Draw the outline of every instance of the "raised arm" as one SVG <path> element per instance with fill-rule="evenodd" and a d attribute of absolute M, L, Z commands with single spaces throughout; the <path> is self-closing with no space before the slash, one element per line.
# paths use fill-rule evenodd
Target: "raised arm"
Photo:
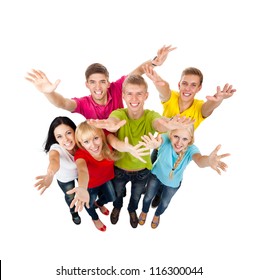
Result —
<path fill-rule="evenodd" d="M 50 103 L 59 108 L 72 112 L 74 111 L 77 105 L 75 101 L 71 99 L 65 98 L 61 95 L 55 91 L 61 80 L 57 80 L 54 84 L 50 82 L 44 72 L 43 72 L 39 70 L 32 69 L 32 71 L 27 73 L 27 75 L 25 79 L 32 83 L 36 88 L 36 89 L 42 93 L 43 93 Z"/>
<path fill-rule="evenodd" d="M 176 49 L 176 47 L 172 47 L 171 45 L 167 46 L 164 45 L 163 47 L 159 49 L 156 56 L 152 59 L 148 60 L 141 64 L 129 74 L 142 75 L 144 74 L 144 71 L 143 66 L 147 64 L 148 65 L 153 67 L 157 66 L 161 66 L 165 61 L 166 60 L 169 53 L 170 52 Z"/>
<path fill-rule="evenodd" d="M 128 141 L 128 137 L 125 137 L 125 138 L 124 142 L 118 139 L 115 135 L 111 134 L 110 133 L 107 137 L 108 142 L 114 149 L 119 151 L 120 152 L 127 152 L 129 153 L 136 158 L 145 163 L 147 162 L 142 158 L 142 156 L 146 156 L 150 154 L 149 148 L 142 147 L 143 145 L 144 144 L 140 143 L 134 146 L 129 143 Z"/>
<path fill-rule="evenodd" d="M 218 85 L 217 89 L 217 93 L 212 96 L 206 96 L 207 101 L 203 104 L 202 109 L 202 115 L 203 117 L 207 117 L 211 115 L 214 110 L 215 109 L 221 104 L 223 100 L 233 96 L 234 92 L 236 92 L 236 88 L 235 90 L 232 85 L 226 84 L 225 84 L 222 91 Z"/>
<path fill-rule="evenodd" d="M 152 80 L 155 86 L 159 93 L 159 97 L 161 102 L 165 102 L 169 100 L 171 95 L 171 91 L 168 82 L 167 82 L 161 78 L 153 68 L 154 67 L 147 65 L 149 64 L 145 64 L 143 67 L 144 73 L 145 71 L 146 76 Z"/>
<path fill-rule="evenodd" d="M 216 171 L 220 176 L 221 174 L 221 170 L 224 171 L 226 171 L 227 167 L 228 167 L 226 163 L 222 162 L 221 159 L 225 157 L 230 156 L 230 154 L 228 153 L 220 155 L 218 155 L 218 152 L 221 147 L 221 145 L 218 145 L 212 152 L 209 156 L 205 155 L 198 154 L 194 154 L 192 158 L 198 166 L 202 168 L 206 167 L 210 167 Z"/>
<path fill-rule="evenodd" d="M 40 195 L 42 195 L 46 189 L 50 186 L 53 180 L 55 173 L 59 170 L 60 166 L 60 156 L 58 152 L 53 150 L 52 149 L 49 153 L 49 166 L 48 164 L 47 174 L 38 176 L 34 179 L 39 180 L 33 185 L 40 191 Z"/>

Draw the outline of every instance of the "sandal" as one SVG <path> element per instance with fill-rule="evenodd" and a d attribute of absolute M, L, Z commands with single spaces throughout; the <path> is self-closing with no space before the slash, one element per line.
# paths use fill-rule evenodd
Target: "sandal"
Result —
<path fill-rule="evenodd" d="M 158 227 L 160 220 L 160 216 L 154 216 L 152 222 L 151 221 L 151 226 L 154 230 L 155 229 Z M 158 217 L 157 221 L 155 222 L 154 223 L 154 218 L 157 217 Z"/>
<path fill-rule="evenodd" d="M 146 220 L 147 214 L 148 213 L 141 212 L 141 213 L 138 220 L 139 220 L 139 224 L 142 225 L 144 225 Z"/>
<path fill-rule="evenodd" d="M 92 220 L 94 224 L 97 229 L 103 232 L 106 231 L 106 227 L 99 219 L 97 220 Z M 103 225 L 100 227 L 98 227 L 97 224 L 99 222 Z"/>
<path fill-rule="evenodd" d="M 109 210 L 104 206 L 99 206 L 96 201 L 94 203 L 96 208 L 99 208 L 102 214 L 106 215 L 107 217 L 109 214 Z"/>

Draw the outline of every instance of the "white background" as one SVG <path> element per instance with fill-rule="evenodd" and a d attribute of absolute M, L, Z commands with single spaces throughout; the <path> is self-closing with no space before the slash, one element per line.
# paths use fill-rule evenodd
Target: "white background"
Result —
<path fill-rule="evenodd" d="M 129 1 L 101 0 L 97 1 L 67 0 L 24 1 L 10 0 L 0 3 L 0 27 L 1 31 L 0 56 L 1 102 L 1 204 L 0 258 L 2 262 L 2 275 L 4 280 L 11 279 L 128 279 L 133 277 L 81 276 L 56 276 L 56 270 L 62 266 L 66 268 L 110 268 L 112 264 L 117 268 L 137 268 L 147 271 L 134 279 L 170 279 L 172 276 L 149 276 L 150 267 L 178 266 L 203 267 L 204 275 L 177 276 L 178 279 L 257 279 L 257 179 L 257 122 L 255 113 L 257 98 L 257 24 L 256 1 L 212 1 L 133 0 Z M 151 229 L 150 224 L 153 212 L 151 208 L 146 224 L 135 229 L 131 228 L 127 211 L 127 197 L 117 225 L 110 225 L 109 217 L 99 216 L 107 226 L 107 232 L 97 231 L 86 212 L 81 212 L 82 224 L 76 227 L 72 222 L 61 192 L 56 183 L 41 196 L 33 187 L 35 176 L 45 173 L 48 161 L 42 147 L 50 123 L 56 116 L 67 115 L 77 123 L 85 119 L 80 115 L 74 114 L 53 107 L 24 77 L 33 68 L 43 70 L 53 82 L 57 79 L 62 79 L 57 91 L 67 97 L 78 97 L 87 95 L 84 74 L 86 67 L 93 62 L 100 62 L 109 69 L 111 82 L 128 73 L 142 62 L 155 56 L 159 47 L 171 44 L 179 48 L 170 54 L 163 66 L 155 70 L 170 83 L 172 89 L 176 89 L 182 71 L 185 67 L 194 66 L 201 69 L 204 75 L 203 89 L 198 94 L 199 99 L 215 94 L 217 85 L 232 84 L 238 90 L 233 97 L 225 101 L 196 131 L 196 144 L 204 154 L 210 153 L 217 144 L 222 144 L 221 153 L 231 152 L 231 157 L 225 159 L 229 166 L 228 171 L 220 176 L 210 169 L 199 169 L 193 162 L 187 168 L 181 189 L 172 200 L 157 229 Z M 157 92 L 148 79 L 150 96 L 145 107 L 162 112 Z"/>

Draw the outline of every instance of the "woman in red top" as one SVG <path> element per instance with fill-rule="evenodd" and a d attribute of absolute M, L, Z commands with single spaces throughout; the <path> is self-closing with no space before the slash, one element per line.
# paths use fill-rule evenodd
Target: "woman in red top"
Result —
<path fill-rule="evenodd" d="M 114 178 L 114 161 L 120 157 L 119 153 L 115 150 L 107 143 L 106 136 L 103 130 L 90 125 L 86 120 L 77 126 L 75 134 L 76 142 L 79 148 L 76 152 L 74 156 L 78 171 L 78 187 L 68 192 L 70 194 L 74 193 L 76 194 L 71 206 L 72 208 L 76 203 L 76 210 L 82 211 L 84 204 L 86 204 L 86 210 L 91 217 L 96 228 L 101 231 L 105 231 L 106 227 L 100 220 L 95 208 L 99 208 L 101 212 L 107 215 L 109 214 L 108 209 L 104 206 L 106 203 L 114 201 L 116 197 L 112 182 L 111 180 Z M 127 138 L 124 142 L 116 148 L 121 152 L 128 152 L 141 160 L 141 156 L 149 153 L 146 148 L 141 148 L 141 145 L 133 146 L 129 144 Z M 97 195 L 99 197 L 96 201 Z"/>

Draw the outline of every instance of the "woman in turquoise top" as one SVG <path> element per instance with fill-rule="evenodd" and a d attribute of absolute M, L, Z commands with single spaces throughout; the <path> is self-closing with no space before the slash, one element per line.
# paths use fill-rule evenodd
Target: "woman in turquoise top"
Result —
<path fill-rule="evenodd" d="M 142 211 L 139 217 L 139 224 L 144 225 L 150 206 L 152 200 L 155 196 L 160 186 L 163 188 L 161 200 L 155 212 L 151 225 L 152 228 L 157 228 L 160 220 L 160 215 L 164 213 L 170 202 L 174 194 L 176 193 L 180 186 L 183 178 L 183 172 L 192 159 L 199 167 L 210 167 L 221 174 L 221 170 L 226 171 L 227 166 L 221 159 L 231 154 L 225 154 L 219 155 L 217 154 L 221 146 L 219 144 L 210 155 L 201 155 L 199 149 L 193 144 L 194 140 L 194 127 L 192 125 L 187 128 L 181 129 L 176 129 L 171 131 L 166 134 L 159 134 L 157 138 L 156 138 L 151 134 L 142 137 L 143 143 L 147 148 L 154 149 L 159 148 L 157 160 L 154 164 L 148 181 L 147 188 L 143 201 Z"/>

